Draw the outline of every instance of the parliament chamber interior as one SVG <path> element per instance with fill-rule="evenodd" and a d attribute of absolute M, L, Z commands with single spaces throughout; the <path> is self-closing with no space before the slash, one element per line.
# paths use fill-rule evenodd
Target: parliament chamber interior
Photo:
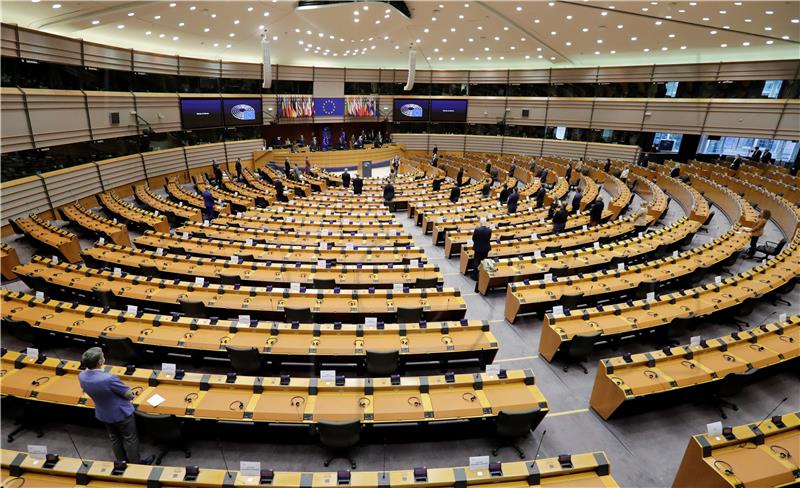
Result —
<path fill-rule="evenodd" d="M 579 487 L 787 487 L 800 485 L 800 182 L 800 1 L 786 1 L 284 1 L 4 1 L 0 2 L 2 285 L 0 340 L 0 477 L 3 488 L 100 487 Z"/>

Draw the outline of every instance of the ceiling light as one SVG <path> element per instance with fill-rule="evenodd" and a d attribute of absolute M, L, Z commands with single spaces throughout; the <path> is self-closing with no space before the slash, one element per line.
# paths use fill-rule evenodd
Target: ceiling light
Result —
<path fill-rule="evenodd" d="M 424 33 L 428 33 L 429 31 L 428 27 L 427 29 L 426 27 L 423 31 Z"/>
<path fill-rule="evenodd" d="M 169 6 L 170 8 L 171 6 L 171 8 L 176 6 L 176 3 L 172 2 L 174 3 L 170 3 Z"/>
<path fill-rule="evenodd" d="M 456 27 L 455 29 L 454 27 L 449 30 L 452 32 L 456 32 Z"/>
<path fill-rule="evenodd" d="M 480 58 L 478 57 L 474 57 L 474 60 L 478 61 Z"/>
<path fill-rule="evenodd" d="M 557 35 L 557 32 L 555 31 L 551 31 L 550 34 L 553 35 Z"/>
<path fill-rule="evenodd" d="M 789 40 L 790 38 L 790 36 L 786 35 L 785 35 L 781 37 L 784 40 Z"/>
<path fill-rule="evenodd" d="M 206 28 L 208 27 L 204 28 L 204 32 L 209 32 L 210 30 L 210 28 Z"/>
<path fill-rule="evenodd" d="M 61 8 L 62 5 L 60 3 L 56 3 L 52 5 L 53 10 L 54 9 L 58 9 Z"/>
<path fill-rule="evenodd" d="M 375 20 L 375 24 L 379 24 L 382 22 L 379 20 Z"/>
<path fill-rule="evenodd" d="M 618 24 L 617 27 L 619 29 L 623 29 L 624 27 L 624 25 L 622 24 Z"/>
<path fill-rule="evenodd" d="M 369 9 L 368 5 L 365 5 L 361 8 L 365 11 L 367 11 Z"/>
<path fill-rule="evenodd" d="M 191 6 L 190 9 L 190 11 L 192 11 L 196 10 L 196 6 Z"/>
<path fill-rule="evenodd" d="M 505 59 L 504 56 L 500 56 L 500 60 L 504 60 Z"/>
<path fill-rule="evenodd" d="M 550 59 L 551 61 L 555 61 L 553 60 L 557 59 L 553 56 L 551 56 Z"/>
<path fill-rule="evenodd" d="M 603 40 L 601 39 L 599 39 L 595 42 L 598 44 L 602 44 L 603 42 Z"/>
<path fill-rule="evenodd" d="M 229 33 L 229 37 L 235 37 L 235 33 Z"/>
<path fill-rule="evenodd" d="M 543 59 L 543 55 L 538 55 L 537 58 L 539 59 Z"/>
<path fill-rule="evenodd" d="M 439 49 L 438 48 L 434 48 L 434 52 L 437 53 L 439 52 Z"/>
<path fill-rule="evenodd" d="M 442 57 L 438 57 L 438 60 L 441 61 L 444 59 Z"/>
<path fill-rule="evenodd" d="M 482 26 L 478 26 L 477 29 L 479 30 L 483 30 L 483 27 Z"/>
<path fill-rule="evenodd" d="M 436 17 L 432 17 L 431 19 L 433 22 L 437 21 L 437 18 Z"/>
<path fill-rule="evenodd" d="M 764 14 L 769 15 L 773 15 L 774 12 L 770 10 L 768 10 L 764 12 L 766 13 Z"/>
<path fill-rule="evenodd" d="M 180 22 L 178 25 L 179 27 L 183 27 L 185 24 L 184 22 Z"/>
<path fill-rule="evenodd" d="M 719 13 L 723 15 L 724 15 L 728 12 L 725 10 L 720 10 Z"/>
<path fill-rule="evenodd" d="M 497 36 L 495 36 L 494 39 L 495 41 L 499 41 L 501 39 Z"/>
<path fill-rule="evenodd" d="M 643 50 L 644 52 L 648 52 L 651 50 L 648 48 L 644 48 Z"/>
<path fill-rule="evenodd" d="M 300 45 L 304 45 L 304 41 L 303 40 L 299 40 L 298 43 Z"/>
<path fill-rule="evenodd" d="M 572 46 L 572 42 L 566 42 L 565 45 L 568 46 Z"/>
<path fill-rule="evenodd" d="M 174 36 L 173 35 L 172 40 L 175 41 L 179 40 L 179 37 L 178 36 Z"/>
<path fill-rule="evenodd" d="M 540 22 L 540 19 L 536 18 L 538 19 L 534 19 L 534 23 L 537 24 L 541 23 Z"/>
<path fill-rule="evenodd" d="M 656 25 L 660 25 L 664 23 L 659 20 L 656 20 Z"/>
<path fill-rule="evenodd" d="M 306 35 L 312 35 L 312 31 L 308 30 L 306 31 Z"/>
<path fill-rule="evenodd" d="M 767 31 L 772 31 L 772 28 L 770 27 L 765 27 L 764 30 Z"/>
<path fill-rule="evenodd" d="M 663 51 L 667 51 L 668 49 L 668 47 L 664 46 L 666 47 L 662 47 L 661 50 Z"/>
<path fill-rule="evenodd" d="M 218 47 L 219 45 L 219 43 L 215 43 L 214 42 L 213 47 Z"/>
<path fill-rule="evenodd" d="M 276 35 L 272 37 L 273 42 L 274 41 L 277 41 L 279 37 Z"/>
<path fill-rule="evenodd" d="M 711 30 L 710 33 L 712 35 L 716 35 L 718 31 L 714 30 Z"/>
<path fill-rule="evenodd" d="M 510 50 L 514 50 L 517 48 L 514 46 L 510 46 Z"/>
<path fill-rule="evenodd" d="M 234 24 L 237 25 L 241 22 L 237 19 L 235 21 L 234 19 Z"/>
<path fill-rule="evenodd" d="M 414 41 L 418 44 L 422 43 L 421 42 L 421 39 L 417 39 Z"/>
<path fill-rule="evenodd" d="M 385 12 L 387 14 L 388 14 L 392 11 L 390 9 L 386 9 Z"/>
<path fill-rule="evenodd" d="M 159 38 L 164 38 L 165 36 L 165 34 L 161 33 L 163 34 L 159 34 Z"/>
<path fill-rule="evenodd" d="M 357 22 L 358 24 L 359 20 L 358 18 L 354 18 L 353 20 L 356 24 Z"/>
<path fill-rule="evenodd" d="M 690 2 L 689 5 L 692 6 L 696 6 L 697 4 L 697 2 Z"/>
<path fill-rule="evenodd" d="M 251 12 L 255 9 L 252 7 L 248 7 L 247 11 L 250 12 Z"/>
<path fill-rule="evenodd" d="M 465 3 L 464 6 L 465 8 L 469 8 L 469 4 L 467 3 Z"/>
<path fill-rule="evenodd" d="M 594 53 L 595 55 L 599 55 L 600 53 L 600 51 L 595 51 Z"/>
<path fill-rule="evenodd" d="M 129 12 L 127 15 L 127 16 L 132 17 L 136 14 L 133 12 Z"/>
<path fill-rule="evenodd" d="M 750 42 L 745 41 L 745 42 L 742 43 L 742 45 L 746 47 L 749 46 L 750 46 Z"/>
<path fill-rule="evenodd" d="M 743 20 L 747 23 L 751 23 L 752 21 L 752 19 L 748 18 L 747 18 Z"/>
<path fill-rule="evenodd" d="M 300 32 L 300 29 L 299 28 L 295 28 L 295 32 L 298 33 Z"/>
<path fill-rule="evenodd" d="M 525 37 L 521 37 L 520 40 L 522 42 L 526 42 L 526 38 Z"/>
<path fill-rule="evenodd" d="M 156 20 L 158 20 L 162 17 L 159 15 L 158 15 L 154 16 L 155 21 Z"/>
<path fill-rule="evenodd" d="M 230 49 L 232 46 L 232 44 L 228 44 L 227 43 L 226 48 Z"/>
<path fill-rule="evenodd" d="M 583 32 L 587 32 L 590 30 L 586 27 L 585 27 L 580 30 Z"/>
<path fill-rule="evenodd" d="M 428 56 L 427 55 L 426 60 L 431 60 L 431 58 L 432 57 Z"/>
<path fill-rule="evenodd" d="M 146 35 L 148 36 L 152 34 L 152 32 L 150 31 L 146 31 L 145 34 Z"/>
<path fill-rule="evenodd" d="M 541 52 L 542 50 L 542 48 L 540 47 L 538 47 L 536 48 L 537 52 Z"/>
<path fill-rule="evenodd" d="M 464 15 L 462 14 L 460 14 L 459 17 L 460 20 L 463 20 L 464 19 Z"/>
<path fill-rule="evenodd" d="M 678 12 L 680 13 L 684 13 L 687 11 L 684 9 L 679 9 Z"/>
<path fill-rule="evenodd" d="M 517 6 L 516 9 L 517 12 L 522 11 L 522 7 L 521 6 Z"/>
<path fill-rule="evenodd" d="M 474 42 L 474 39 L 472 38 L 468 38 L 468 42 Z"/>
<path fill-rule="evenodd" d="M 490 49 L 489 47 L 485 47 L 484 50 L 485 51 L 487 52 L 491 50 Z"/>
<path fill-rule="evenodd" d="M 743 3 L 738 1 L 733 3 L 735 4 L 733 5 L 737 6 L 741 6 L 742 4 Z"/>
<path fill-rule="evenodd" d="M 567 15 L 566 18 L 568 20 L 572 20 L 573 18 L 573 16 L 571 15 Z"/>
<path fill-rule="evenodd" d="M 606 11 L 602 11 L 601 14 L 601 16 L 607 16 L 608 14 L 608 12 Z"/>
<path fill-rule="evenodd" d="M 385 36 L 384 35 L 383 40 L 388 40 L 389 38 L 389 36 Z"/>
<path fill-rule="evenodd" d="M 98 20 L 94 20 L 90 23 L 93 25 L 97 25 L 101 22 Z"/>
<path fill-rule="evenodd" d="M 638 38 L 634 36 L 635 37 L 631 37 L 630 40 L 633 41 L 637 41 L 638 39 Z"/>
<path fill-rule="evenodd" d="M 549 2 L 548 5 L 549 6 L 551 7 L 555 5 L 555 2 Z"/>
<path fill-rule="evenodd" d="M 530 59 L 530 56 L 529 55 L 525 55 L 525 59 Z"/>
<path fill-rule="evenodd" d="M 680 47 L 681 50 L 686 50 L 687 48 L 687 46 L 683 45 L 681 46 Z"/>
<path fill-rule="evenodd" d="M 670 38 L 674 38 L 677 36 L 673 33 L 672 33 L 667 36 Z"/>
<path fill-rule="evenodd" d="M 766 44 L 771 45 L 775 42 L 772 40 L 768 40 L 767 39 Z"/>
<path fill-rule="evenodd" d="M 724 44 L 724 43 L 720 45 L 720 47 L 725 48 L 727 47 L 727 44 Z"/>
<path fill-rule="evenodd" d="M 509 28 L 508 26 L 504 26 L 503 30 L 506 31 L 510 30 L 509 29 Z"/>
<path fill-rule="evenodd" d="M 711 19 L 708 17 L 703 17 L 702 20 L 706 22 L 707 22 Z"/>
<path fill-rule="evenodd" d="M 611 50 L 610 53 L 611 54 L 616 54 L 616 51 L 615 50 Z"/>
<path fill-rule="evenodd" d="M 41 1 L 39 0 L 32 0 L 32 3 L 38 3 Z"/>
<path fill-rule="evenodd" d="M 487 60 L 492 60 L 492 56 L 487 56 Z"/>
<path fill-rule="evenodd" d="M 389 16 L 391 15 L 387 14 L 385 16 L 384 14 L 384 19 L 387 19 L 391 17 Z"/>
<path fill-rule="evenodd" d="M 125 25 L 121 24 L 117 25 L 117 28 L 120 29 L 124 29 L 125 27 Z"/>
<path fill-rule="evenodd" d="M 463 52 L 464 50 L 463 46 L 462 48 L 459 48 L 459 52 Z"/>
<path fill-rule="evenodd" d="M 399 45 L 395 45 L 394 48 L 397 50 L 399 50 L 400 46 Z"/>
<path fill-rule="evenodd" d="M 646 7 L 641 8 L 642 11 L 647 12 L 649 9 Z"/>
<path fill-rule="evenodd" d="M 211 14 L 211 18 L 213 19 L 217 17 L 217 14 Z"/>

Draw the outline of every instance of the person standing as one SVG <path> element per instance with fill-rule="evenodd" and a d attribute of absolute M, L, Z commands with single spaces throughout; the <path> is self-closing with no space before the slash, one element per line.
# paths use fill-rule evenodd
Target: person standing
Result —
<path fill-rule="evenodd" d="M 151 464 L 156 456 L 151 456 L 146 459 L 140 459 L 139 442 L 134 415 L 134 407 L 131 402 L 135 397 L 133 391 L 116 376 L 102 370 L 105 361 L 102 349 L 98 347 L 92 347 L 84 352 L 81 359 L 83 366 L 87 369 L 79 373 L 79 383 L 82 389 L 94 402 L 95 417 L 105 425 L 110 438 L 116 461 L 126 461 L 132 464 Z"/>
<path fill-rule="evenodd" d="M 275 188 L 277 201 L 282 202 L 283 200 L 284 187 L 281 179 L 276 179 L 274 182 L 274 186 Z"/>
<path fill-rule="evenodd" d="M 580 208 L 580 203 L 583 197 L 583 192 L 579 187 L 573 196 L 571 204 L 571 213 L 577 213 Z"/>
<path fill-rule="evenodd" d="M 501 190 L 499 194 L 499 203 L 502 204 L 506 204 L 508 200 L 510 193 L 510 191 L 506 185 L 504 185 Z"/>
<path fill-rule="evenodd" d="M 535 195 L 536 203 L 536 208 L 542 208 L 544 204 L 544 200 L 547 192 L 544 186 L 540 186 Z"/>
<path fill-rule="evenodd" d="M 342 175 L 342 184 L 344 188 L 348 188 L 350 187 L 350 183 L 351 177 L 348 171 L 346 169 Z"/>
<path fill-rule="evenodd" d="M 304 164 L 304 170 L 305 174 L 310 174 L 311 172 L 311 164 L 308 157 L 306 156 Z"/>
<path fill-rule="evenodd" d="M 487 180 L 483 186 L 481 192 L 483 198 L 487 198 L 489 197 L 491 193 L 492 183 L 490 180 Z"/>
<path fill-rule="evenodd" d="M 434 192 L 437 192 L 441 190 L 441 185 L 443 180 L 439 178 L 434 178 L 432 183 L 432 187 Z"/>
<path fill-rule="evenodd" d="M 742 161 L 742 160 L 741 156 L 737 154 L 730 167 L 733 171 L 738 171 L 741 165 Z"/>
<path fill-rule="evenodd" d="M 609 173 L 609 172 L 611 168 L 611 161 L 608 157 L 604 166 L 604 172 Z"/>
<path fill-rule="evenodd" d="M 354 194 L 358 195 L 362 194 L 363 186 L 363 180 L 360 175 L 356 175 L 356 176 L 353 180 L 353 188 Z"/>
<path fill-rule="evenodd" d="M 620 178 L 623 182 L 627 184 L 628 174 L 629 176 L 629 171 L 628 167 L 625 167 L 622 171 L 620 175 Z"/>
<path fill-rule="evenodd" d="M 286 157 L 284 163 L 284 171 L 287 178 L 291 178 L 291 168 L 290 164 L 289 159 L 290 158 Z"/>
<path fill-rule="evenodd" d="M 772 155 L 769 149 L 767 148 L 764 152 L 762 157 L 761 158 L 761 162 L 765 164 L 770 164 L 772 159 Z"/>
<path fill-rule="evenodd" d="M 213 171 L 217 186 L 221 186 L 222 182 L 222 172 L 216 160 L 212 160 L 212 171 Z"/>
<path fill-rule="evenodd" d="M 602 215 L 604 208 L 604 203 L 602 198 L 598 197 L 591 205 L 589 214 L 590 218 L 590 225 L 595 226 L 600 225 L 602 219 Z"/>
<path fill-rule="evenodd" d="M 482 261 L 487 258 L 491 248 L 491 239 L 492 231 L 487 225 L 487 221 L 485 217 L 480 217 L 479 226 L 474 229 L 472 237 L 474 254 L 473 265 L 473 279 L 477 282 Z"/>
<path fill-rule="evenodd" d="M 241 158 L 237 158 L 237 160 L 235 164 L 235 169 L 237 173 L 237 179 L 242 182 L 242 167 Z"/>
<path fill-rule="evenodd" d="M 764 229 L 771 216 L 771 212 L 768 210 L 763 210 L 759 218 L 753 226 L 752 228 L 744 228 L 742 229 L 751 233 L 750 247 L 747 253 L 747 257 L 753 257 L 756 251 L 758 240 L 763 235 Z"/>
<path fill-rule="evenodd" d="M 395 188 L 391 182 L 387 182 L 383 189 L 383 197 L 386 203 L 392 202 L 395 196 Z"/>
<path fill-rule="evenodd" d="M 458 169 L 459 170 L 457 174 L 456 181 L 457 186 L 463 186 L 464 182 L 463 181 L 464 171 L 463 167 Z"/>
<path fill-rule="evenodd" d="M 572 173 L 573 170 L 571 165 L 569 164 L 568 163 L 567 168 L 565 174 L 565 179 L 568 185 L 570 185 Z"/>
<path fill-rule="evenodd" d="M 203 198 L 204 206 L 204 218 L 210 222 L 214 217 L 214 198 L 210 191 L 209 187 L 207 185 L 201 194 Z"/>
<path fill-rule="evenodd" d="M 513 214 L 517 212 L 519 198 L 519 194 L 516 188 L 514 188 L 508 197 L 507 202 L 508 213 Z"/>
<path fill-rule="evenodd" d="M 752 161 L 758 162 L 760 161 L 762 156 L 762 152 L 760 148 L 756 146 L 756 148 L 750 157 Z"/>
<path fill-rule="evenodd" d="M 556 207 L 552 217 L 553 225 L 553 233 L 558 234 L 564 231 L 568 218 L 568 213 L 564 206 L 561 202 L 557 200 Z"/>

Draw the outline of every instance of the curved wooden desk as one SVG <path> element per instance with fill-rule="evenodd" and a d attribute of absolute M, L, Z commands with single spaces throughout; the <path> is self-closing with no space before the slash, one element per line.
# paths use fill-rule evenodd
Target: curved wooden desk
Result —
<path fill-rule="evenodd" d="M 165 214 L 170 215 L 175 219 L 189 220 L 196 222 L 202 222 L 203 220 L 200 208 L 185 205 L 181 202 L 175 203 L 159 196 L 153 193 L 149 187 L 145 185 L 135 185 L 133 194 L 137 201 L 143 205 Z"/>
<path fill-rule="evenodd" d="M 0 243 L 0 262 L 2 266 L 2 277 L 6 280 L 11 280 L 16 278 L 16 274 L 12 270 L 21 263 L 17 254 L 16 249 L 3 242 L 4 243 Z"/>
<path fill-rule="evenodd" d="M 127 227 L 123 224 L 104 218 L 85 208 L 78 203 L 59 208 L 64 218 L 79 227 L 93 234 L 98 234 L 104 236 L 116 244 L 130 246 L 130 239 Z"/>
<path fill-rule="evenodd" d="M 146 228 L 149 228 L 159 232 L 169 232 L 169 225 L 166 216 L 143 210 L 135 207 L 120 199 L 114 191 L 107 193 L 101 193 L 97 196 L 101 204 L 106 210 L 124 221 Z"/>
<path fill-rule="evenodd" d="M 80 244 L 76 235 L 39 218 L 32 214 L 29 218 L 19 219 L 12 222 L 12 228 L 19 231 L 39 244 L 45 247 L 52 249 L 70 263 L 76 263 L 81 260 L 80 253 Z"/>

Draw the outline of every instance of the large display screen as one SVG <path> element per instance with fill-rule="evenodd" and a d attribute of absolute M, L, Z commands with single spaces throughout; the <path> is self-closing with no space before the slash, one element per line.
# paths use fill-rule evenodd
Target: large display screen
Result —
<path fill-rule="evenodd" d="M 447 100 L 432 99 L 430 109 L 430 120 L 437 122 L 466 122 L 467 118 L 467 100 L 445 99 Z"/>
<path fill-rule="evenodd" d="M 181 99 L 180 103 L 182 126 L 183 129 L 197 129 L 223 126 L 223 121 L 222 102 L 220 98 L 214 99 Z"/>
<path fill-rule="evenodd" d="M 261 99 L 257 98 L 239 99 L 222 99 L 223 102 L 224 122 L 225 126 L 260 125 L 263 123 L 263 119 Z"/>
<path fill-rule="evenodd" d="M 429 120 L 430 100 L 424 99 L 394 99 L 393 121 L 401 121 L 424 122 Z"/>

